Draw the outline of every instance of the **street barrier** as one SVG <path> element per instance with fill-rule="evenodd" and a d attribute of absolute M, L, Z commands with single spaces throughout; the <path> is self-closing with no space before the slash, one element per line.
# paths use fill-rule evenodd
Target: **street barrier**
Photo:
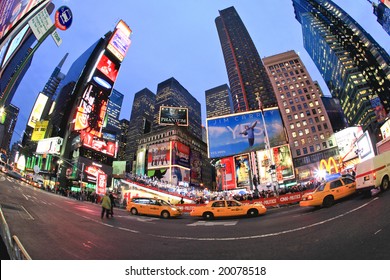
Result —
<path fill-rule="evenodd" d="M 8 225 L 3 214 L 3 212 L 0 205 L 0 210 L 1 236 L 4 242 L 7 249 L 8 254 L 11 260 L 31 260 L 31 258 L 16 235 L 14 235 L 11 239 L 11 236 Z"/>

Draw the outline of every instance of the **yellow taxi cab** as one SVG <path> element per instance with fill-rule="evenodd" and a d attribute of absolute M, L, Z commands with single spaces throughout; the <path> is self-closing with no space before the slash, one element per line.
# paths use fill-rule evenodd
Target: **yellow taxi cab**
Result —
<path fill-rule="evenodd" d="M 126 210 L 130 212 L 133 215 L 141 214 L 142 215 L 146 215 L 159 216 L 163 218 L 176 217 L 183 215 L 180 209 L 165 201 L 161 199 L 154 198 L 140 197 L 136 197 L 131 200 L 127 205 Z"/>
<path fill-rule="evenodd" d="M 249 204 L 243 204 L 235 200 L 215 200 L 210 202 L 203 206 L 198 206 L 194 207 L 192 211 L 190 212 L 190 216 L 198 217 L 202 217 L 205 219 L 212 219 L 215 217 L 222 217 L 245 216 L 253 217 L 266 213 L 266 208 L 263 204 L 259 203 Z"/>
<path fill-rule="evenodd" d="M 356 183 L 352 177 L 341 177 L 325 182 L 320 185 L 312 192 L 307 193 L 303 195 L 299 205 L 305 207 L 310 206 L 320 206 L 329 207 L 333 205 L 335 201 L 351 195 L 355 193 L 356 189 Z"/>

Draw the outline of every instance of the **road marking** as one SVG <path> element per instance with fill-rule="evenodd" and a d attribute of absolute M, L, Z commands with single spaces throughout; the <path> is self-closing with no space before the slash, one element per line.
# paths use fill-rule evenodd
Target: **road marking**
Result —
<path fill-rule="evenodd" d="M 118 229 L 130 232 L 135 233 L 139 233 L 139 231 L 128 229 L 129 228 L 118 227 Z"/>
<path fill-rule="evenodd" d="M 186 240 L 209 241 L 222 241 L 243 240 L 256 239 L 269 237 L 273 237 L 282 235 L 303 230 L 325 224 L 334 220 L 341 218 L 345 216 L 361 209 L 367 206 L 379 198 L 378 197 L 358 207 L 336 216 L 316 223 L 301 227 L 282 231 L 278 232 L 259 235 L 248 236 L 236 237 L 220 237 L 222 238 L 214 237 L 195 237 L 173 236 L 166 236 L 162 235 L 148 234 L 153 237 L 168 239 Z"/>
<path fill-rule="evenodd" d="M 25 194 L 21 194 L 26 198 L 24 199 L 29 200 L 29 199 Z"/>
<path fill-rule="evenodd" d="M 35 220 L 33 216 L 26 210 L 24 206 L 21 206 L 21 207 L 28 215 L 32 220 Z"/>
<path fill-rule="evenodd" d="M 187 226 L 235 226 L 238 222 L 238 220 L 233 220 L 235 221 L 221 221 L 215 222 L 199 221 L 191 224 L 187 224 Z"/>
<path fill-rule="evenodd" d="M 382 232 L 382 229 L 380 229 L 374 233 L 374 235 L 378 234 L 381 230 Z"/>

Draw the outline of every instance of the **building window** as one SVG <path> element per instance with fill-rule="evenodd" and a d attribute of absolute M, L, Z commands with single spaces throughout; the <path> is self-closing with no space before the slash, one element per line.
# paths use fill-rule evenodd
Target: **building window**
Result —
<path fill-rule="evenodd" d="M 308 147 L 304 147 L 303 149 L 303 153 L 306 154 L 308 153 L 307 148 Z"/>
<path fill-rule="evenodd" d="M 311 153 L 314 153 L 314 146 L 312 145 L 308 147 L 310 148 L 309 149 Z"/>
<path fill-rule="evenodd" d="M 292 133 L 292 137 L 295 138 L 296 138 L 297 135 L 295 131 L 293 132 Z"/>
<path fill-rule="evenodd" d="M 300 149 L 297 149 L 296 152 L 297 156 L 300 156 L 301 154 L 301 153 Z"/>
<path fill-rule="evenodd" d="M 312 125 L 311 129 L 314 134 L 316 132 L 316 128 L 313 126 Z"/>
<path fill-rule="evenodd" d="M 294 146 L 297 147 L 298 147 L 299 143 L 296 139 L 294 142 Z"/>
<path fill-rule="evenodd" d="M 327 148 L 327 143 L 326 142 L 322 142 L 322 144 L 323 148 Z"/>
<path fill-rule="evenodd" d="M 328 141 L 330 147 L 333 147 L 333 141 L 331 140 Z"/>
<path fill-rule="evenodd" d="M 291 130 L 294 129 L 294 124 L 290 124 L 290 128 Z"/>

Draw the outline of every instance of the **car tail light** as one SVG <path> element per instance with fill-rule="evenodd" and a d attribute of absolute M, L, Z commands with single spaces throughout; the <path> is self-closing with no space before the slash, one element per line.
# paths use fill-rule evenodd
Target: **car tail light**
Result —
<path fill-rule="evenodd" d="M 373 180 L 376 180 L 376 173 L 373 173 Z"/>

